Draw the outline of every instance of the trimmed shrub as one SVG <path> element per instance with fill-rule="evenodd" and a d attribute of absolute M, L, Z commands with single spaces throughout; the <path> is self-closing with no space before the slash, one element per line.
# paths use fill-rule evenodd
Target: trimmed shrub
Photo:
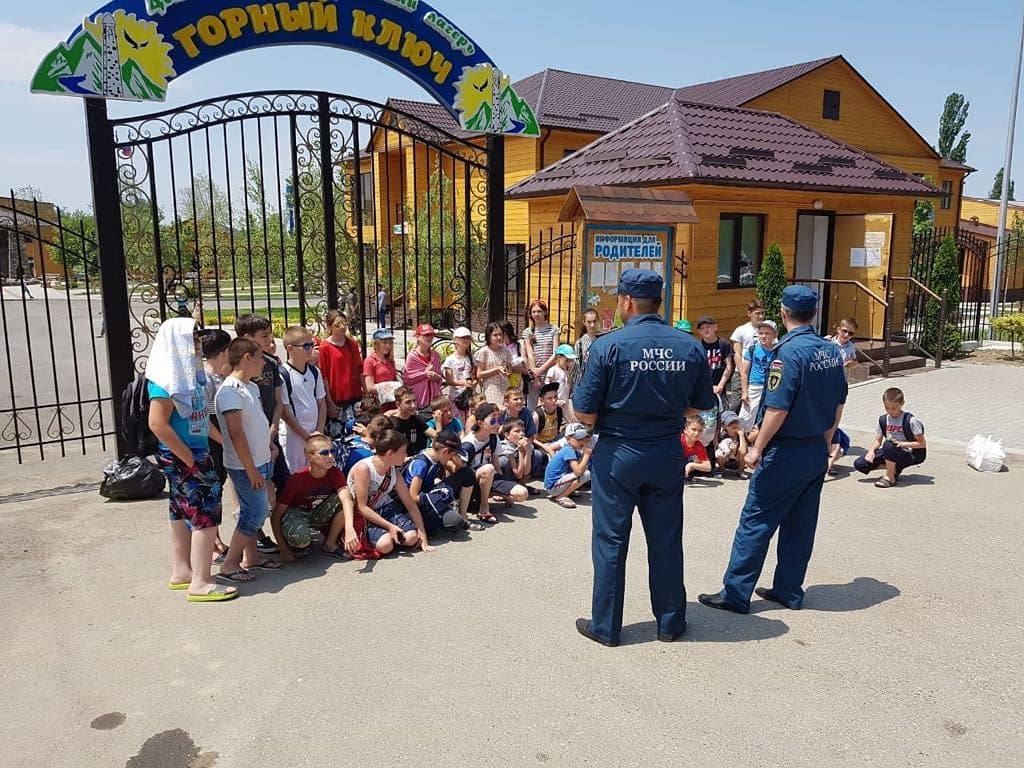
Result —
<path fill-rule="evenodd" d="M 786 267 L 780 247 L 775 241 L 768 246 L 756 279 L 756 293 L 759 300 L 765 305 L 765 317 L 775 322 L 779 326 L 780 336 L 784 331 L 781 318 L 781 304 L 782 294 L 787 284 L 786 275 Z"/>
<path fill-rule="evenodd" d="M 930 354 L 935 356 L 941 348 L 943 358 L 952 358 L 959 352 L 962 341 L 961 333 L 956 327 L 956 320 L 959 312 L 961 277 L 958 261 L 957 247 L 952 236 L 947 234 L 943 239 L 934 261 L 928 283 L 930 289 L 941 296 L 945 291 L 946 299 L 946 315 L 942 317 L 941 302 L 930 297 L 924 309 L 924 329 L 921 345 Z"/>

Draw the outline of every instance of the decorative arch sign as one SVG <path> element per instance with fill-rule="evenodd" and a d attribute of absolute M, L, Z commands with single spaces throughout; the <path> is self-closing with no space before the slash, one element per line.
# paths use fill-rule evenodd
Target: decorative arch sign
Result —
<path fill-rule="evenodd" d="M 467 131 L 537 137 L 540 129 L 532 109 L 519 95 L 485 52 L 458 26 L 422 0 L 297 0 L 246 3 L 241 0 L 115 0 L 85 18 L 82 24 L 44 58 L 33 77 L 31 91 L 38 93 L 139 101 L 163 101 L 171 81 L 207 63 L 238 52 L 278 45 L 326 45 L 365 54 L 397 69 L 429 92 Z"/>

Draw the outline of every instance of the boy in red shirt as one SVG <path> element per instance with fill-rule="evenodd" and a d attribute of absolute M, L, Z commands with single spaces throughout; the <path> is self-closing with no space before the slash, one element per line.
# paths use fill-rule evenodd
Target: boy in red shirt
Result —
<path fill-rule="evenodd" d="M 704 423 L 700 416 L 692 415 L 687 417 L 684 430 L 679 439 L 683 448 L 684 476 L 686 482 L 693 482 L 695 473 L 711 473 L 711 463 L 705 447 L 700 439 L 704 429 Z"/>

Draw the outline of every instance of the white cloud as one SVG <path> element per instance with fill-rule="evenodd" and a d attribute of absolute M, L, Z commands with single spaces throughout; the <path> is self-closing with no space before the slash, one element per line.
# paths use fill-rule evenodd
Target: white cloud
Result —
<path fill-rule="evenodd" d="M 38 65 L 46 54 L 62 39 L 62 35 L 0 21 L 0 84 L 10 84 L 23 86 L 27 89 Z"/>

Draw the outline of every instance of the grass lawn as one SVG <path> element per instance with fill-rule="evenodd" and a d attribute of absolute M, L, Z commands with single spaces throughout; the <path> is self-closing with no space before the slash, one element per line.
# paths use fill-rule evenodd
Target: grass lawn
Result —
<path fill-rule="evenodd" d="M 300 315 L 299 308 L 290 306 L 287 310 L 287 315 L 284 307 L 274 307 L 270 309 L 269 315 L 275 336 L 281 337 L 285 329 L 290 325 L 296 325 L 300 323 Z M 203 309 L 204 327 L 214 327 L 221 326 L 232 327 L 237 319 L 233 307 L 223 307 L 219 317 L 216 309 Z M 316 318 L 313 313 L 307 310 L 307 324 L 315 325 Z M 267 307 L 260 307 L 257 303 L 256 314 L 267 316 Z M 247 309 L 240 308 L 242 314 L 248 314 Z"/>

